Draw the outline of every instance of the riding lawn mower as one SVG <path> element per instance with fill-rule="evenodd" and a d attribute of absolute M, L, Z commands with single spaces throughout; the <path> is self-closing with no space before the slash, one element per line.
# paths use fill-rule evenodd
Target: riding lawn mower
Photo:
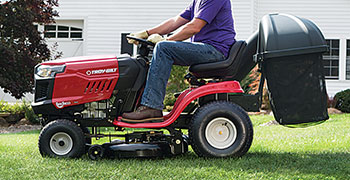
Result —
<path fill-rule="evenodd" d="M 137 56 L 124 55 L 116 56 L 112 55 L 76 57 L 44 62 L 35 67 L 35 99 L 31 106 L 40 119 L 43 126 L 39 138 L 39 148 L 41 155 L 53 157 L 80 157 L 87 152 L 91 159 L 109 158 L 152 157 L 166 157 L 187 153 L 189 144 L 199 157 L 240 157 L 247 153 L 253 141 L 253 125 L 246 111 L 258 112 L 261 105 L 263 88 L 266 80 L 268 89 L 270 102 L 276 121 L 282 125 L 294 127 L 299 124 L 319 123 L 328 119 L 327 108 L 327 99 L 322 61 L 322 54 L 328 50 L 324 37 L 318 27 L 309 20 L 286 14 L 270 14 L 263 17 L 258 30 L 247 41 L 237 41 L 232 45 L 228 58 L 223 61 L 189 66 L 189 73 L 185 77 L 191 86 L 182 92 L 175 94 L 176 100 L 172 111 L 164 116 L 162 122 L 128 123 L 121 121 L 121 114 L 133 111 L 140 105 L 140 100 L 145 84 L 150 61 L 149 55 L 155 45 L 145 40 L 129 36 L 127 37 L 139 42 Z M 253 95 L 244 93 L 239 83 L 257 64 L 261 75 L 259 92 Z M 109 136 L 110 142 L 100 145 L 92 143 L 92 138 L 100 139 Z M 116 132 L 112 134 L 100 130 L 105 127 L 113 127 Z"/>

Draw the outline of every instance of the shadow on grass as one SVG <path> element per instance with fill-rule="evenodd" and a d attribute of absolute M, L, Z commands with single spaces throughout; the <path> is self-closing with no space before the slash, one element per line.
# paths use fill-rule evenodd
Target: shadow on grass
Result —
<path fill-rule="evenodd" d="M 350 160 L 350 153 L 306 153 L 280 153 L 258 152 L 253 153 L 248 153 L 244 158 L 239 159 L 242 169 L 251 171 L 270 172 L 276 172 L 296 174 L 322 174 L 326 176 L 330 176 L 335 177 L 338 179 L 343 179 L 346 177 L 347 180 L 350 176 L 350 168 L 349 164 Z"/>
<path fill-rule="evenodd" d="M 283 174 L 295 176 L 312 175 L 322 175 L 326 177 L 333 177 L 337 179 L 350 179 L 350 168 L 349 164 L 350 160 L 350 153 L 322 153 L 318 154 L 308 153 L 283 153 L 255 152 L 249 153 L 240 158 L 226 158 L 222 159 L 212 158 L 202 158 L 198 157 L 192 152 L 180 156 L 169 158 L 163 158 L 149 159 L 145 158 L 123 159 L 107 159 L 97 162 L 97 164 L 101 163 L 106 165 L 115 164 L 123 164 L 127 165 L 129 163 L 133 165 L 137 164 L 146 168 L 148 167 L 168 169 L 181 168 L 185 170 L 196 168 L 214 169 L 216 170 L 228 172 L 230 171 L 250 173 L 257 173 L 277 175 Z M 84 159 L 88 160 L 88 156 L 84 156 Z"/>

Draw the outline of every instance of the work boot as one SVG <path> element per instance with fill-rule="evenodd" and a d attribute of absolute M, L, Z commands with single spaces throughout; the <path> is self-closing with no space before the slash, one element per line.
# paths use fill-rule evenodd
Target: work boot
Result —
<path fill-rule="evenodd" d="M 146 106 L 140 106 L 135 112 L 125 113 L 123 113 L 121 121 L 132 123 L 151 122 L 158 122 L 163 121 L 163 115 L 162 110 L 161 110 L 150 108 Z"/>

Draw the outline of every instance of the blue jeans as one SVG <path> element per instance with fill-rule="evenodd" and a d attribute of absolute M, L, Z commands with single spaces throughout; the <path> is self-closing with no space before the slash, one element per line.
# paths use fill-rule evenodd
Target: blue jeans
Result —
<path fill-rule="evenodd" d="M 146 84 L 144 92 L 141 100 L 141 104 L 151 108 L 162 110 L 164 105 L 163 104 L 163 100 L 164 100 L 167 82 L 169 78 L 172 66 L 173 65 L 188 66 L 196 64 L 208 63 L 213 62 L 222 61 L 226 58 L 222 53 L 218 51 L 212 46 L 208 44 L 200 43 L 183 42 L 169 41 L 158 42 L 154 49 Z"/>

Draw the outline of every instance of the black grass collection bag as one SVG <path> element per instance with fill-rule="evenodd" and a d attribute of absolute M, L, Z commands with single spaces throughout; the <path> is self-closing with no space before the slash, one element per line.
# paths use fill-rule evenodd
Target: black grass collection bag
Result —
<path fill-rule="evenodd" d="M 267 81 L 270 102 L 276 121 L 282 125 L 286 125 L 290 127 L 299 127 L 317 124 L 328 119 L 327 106 L 327 97 L 325 81 L 323 70 L 323 59 L 322 54 L 328 50 L 326 42 L 321 32 L 315 24 L 308 20 L 285 14 L 270 14 L 265 16 L 260 23 L 259 29 L 258 48 L 258 54 L 256 54 L 256 60 L 261 63 L 262 72 Z"/>

